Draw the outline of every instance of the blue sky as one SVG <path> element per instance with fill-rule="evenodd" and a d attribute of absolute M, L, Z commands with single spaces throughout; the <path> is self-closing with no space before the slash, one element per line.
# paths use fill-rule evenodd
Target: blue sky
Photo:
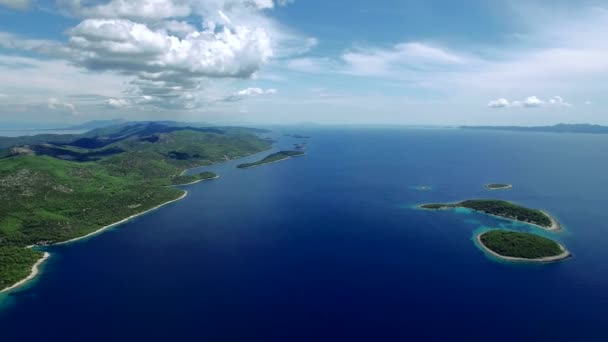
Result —
<path fill-rule="evenodd" d="M 0 0 L 0 122 L 78 122 L 92 119 L 121 118 L 136 120 L 167 119 L 235 123 L 284 123 L 313 122 L 333 124 L 421 124 L 446 125 L 474 124 L 527 125 L 586 122 L 608 124 L 605 114 L 608 68 L 608 1 L 460 1 L 230 0 Z"/>

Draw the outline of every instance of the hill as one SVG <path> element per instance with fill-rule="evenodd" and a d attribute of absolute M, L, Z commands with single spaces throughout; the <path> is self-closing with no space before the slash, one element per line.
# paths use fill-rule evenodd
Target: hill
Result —
<path fill-rule="evenodd" d="M 10 275 L 21 274 L 31 266 L 32 253 L 23 247 L 30 245 L 43 245 L 61 242 L 88 234 L 104 226 L 178 198 L 183 195 L 184 191 L 168 186 L 198 180 L 214 178 L 214 174 L 207 173 L 185 177 L 181 175 L 185 169 L 219 162 L 268 149 L 272 143 L 257 136 L 254 131 L 241 128 L 207 128 L 179 127 L 156 123 L 134 123 L 102 128 L 75 136 L 51 135 L 5 139 L 0 161 L 0 255 L 4 255 L 3 267 L 0 273 L 0 290 Z M 20 145 L 27 140 L 28 145 Z"/>

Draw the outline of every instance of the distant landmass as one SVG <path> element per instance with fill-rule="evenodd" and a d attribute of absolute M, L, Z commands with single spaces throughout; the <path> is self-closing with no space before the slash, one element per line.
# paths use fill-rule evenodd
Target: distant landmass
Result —
<path fill-rule="evenodd" d="M 528 126 L 530 127 L 522 126 L 461 126 L 460 128 L 465 129 L 488 130 L 514 131 L 531 132 L 539 132 L 562 133 L 573 133 L 608 134 L 608 126 L 595 125 L 589 124 L 565 124 L 561 123 L 553 126 Z"/>
<path fill-rule="evenodd" d="M 123 124 L 127 122 L 127 120 L 121 119 L 113 119 L 109 120 L 94 120 L 85 122 L 80 124 L 62 128 L 62 130 L 90 130 L 98 128 L 106 127 L 110 126 Z"/>

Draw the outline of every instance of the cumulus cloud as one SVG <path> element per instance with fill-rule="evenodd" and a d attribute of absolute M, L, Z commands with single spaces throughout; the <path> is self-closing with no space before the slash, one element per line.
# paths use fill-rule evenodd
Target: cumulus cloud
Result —
<path fill-rule="evenodd" d="M 118 109 L 124 108 L 130 106 L 131 104 L 128 100 L 120 98 L 113 98 L 106 100 L 106 104 L 109 108 Z"/>
<path fill-rule="evenodd" d="M 567 107 L 571 106 L 571 104 L 567 102 L 560 96 L 554 96 L 554 97 L 548 100 L 548 102 L 550 105 L 557 106 L 563 106 Z"/>
<path fill-rule="evenodd" d="M 70 12 L 75 15 L 83 17 L 100 18 L 127 18 L 137 20 L 152 20 L 181 17 L 187 17 L 192 13 L 190 5 L 186 1 L 172 0 L 113 0 L 105 4 L 90 6 L 83 5 L 81 0 L 59 0 L 59 4 L 63 5 Z"/>
<path fill-rule="evenodd" d="M 31 0 L 0 0 L 0 6 L 5 6 L 13 9 L 17 9 L 21 10 L 29 8 L 31 4 Z"/>
<path fill-rule="evenodd" d="M 544 106 L 569 107 L 572 105 L 560 96 L 555 96 L 546 101 L 541 99 L 536 96 L 530 96 L 523 100 L 517 100 L 510 102 L 506 98 L 501 98 L 494 100 L 490 101 L 487 106 L 491 108 L 519 107 L 530 108 L 534 108 Z"/>
<path fill-rule="evenodd" d="M 275 94 L 279 91 L 273 88 L 265 89 L 254 87 L 248 87 L 248 88 L 238 91 L 229 96 L 224 99 L 224 101 L 229 102 L 233 102 L 242 100 L 248 97 L 263 95 L 268 95 Z"/>
<path fill-rule="evenodd" d="M 146 105 L 171 109 L 190 109 L 202 106 L 208 98 L 202 94 L 206 80 L 226 78 L 241 79 L 252 78 L 271 58 L 303 53 L 317 44 L 316 39 L 298 35 L 283 27 L 264 14 L 265 11 L 291 2 L 283 0 L 116 0 L 94 5 L 80 0 L 59 0 L 60 5 L 72 14 L 84 18 L 79 24 L 68 30 L 69 42 L 67 46 L 48 46 L 40 42 L 24 40 L 19 37 L 0 37 L 0 47 L 6 46 L 39 52 L 49 51 L 86 69 L 96 71 L 107 71 L 133 77 L 124 93 L 130 104 Z M 124 103 L 106 101 L 107 106 L 114 108 Z M 196 22 L 200 16 L 202 22 Z"/>
<path fill-rule="evenodd" d="M 531 97 L 527 97 L 524 101 L 521 102 L 524 107 L 528 107 L 530 108 L 535 107 L 539 107 L 543 105 L 544 103 L 545 102 L 539 99 L 535 96 L 529 96 Z"/>
<path fill-rule="evenodd" d="M 508 107 L 510 104 L 507 99 L 503 98 L 498 98 L 500 99 L 493 100 L 489 102 L 487 106 L 491 108 L 501 108 Z"/>
<path fill-rule="evenodd" d="M 62 101 L 56 98 L 49 98 L 47 102 L 47 107 L 49 110 L 58 111 L 65 111 L 69 112 L 74 115 L 77 114 L 76 108 L 74 104 Z"/>

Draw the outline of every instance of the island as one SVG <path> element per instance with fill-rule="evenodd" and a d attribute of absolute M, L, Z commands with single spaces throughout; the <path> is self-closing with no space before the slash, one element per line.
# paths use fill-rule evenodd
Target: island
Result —
<path fill-rule="evenodd" d="M 520 222 L 536 226 L 548 230 L 560 230 L 561 226 L 557 220 L 544 211 L 537 209 L 532 209 L 510 202 L 502 200 L 486 199 L 480 199 L 476 200 L 468 200 L 455 203 L 450 203 L 446 204 L 440 203 L 433 203 L 420 205 L 419 208 L 433 210 L 442 210 L 455 208 L 459 207 L 466 208 L 486 214 L 502 218 Z"/>
<path fill-rule="evenodd" d="M 237 168 L 249 168 L 256 167 L 262 165 L 276 162 L 288 159 L 292 157 L 296 157 L 303 156 L 305 153 L 302 151 L 282 151 L 275 153 L 271 154 L 264 158 L 256 162 L 249 163 L 245 163 L 237 165 Z"/>
<path fill-rule="evenodd" d="M 550 239 L 531 233 L 520 232 L 496 229 L 484 232 L 476 236 L 476 240 L 484 250 L 494 256 L 504 260 L 511 261 L 542 262 L 551 262 L 565 259 L 569 257 L 570 253 L 560 244 Z"/>
<path fill-rule="evenodd" d="M 44 246 L 70 242 L 90 236 L 142 214 L 181 199 L 187 195 L 187 191 L 175 187 L 218 177 L 212 172 L 203 172 L 192 175 L 183 174 L 188 169 L 218 163 L 270 149 L 273 143 L 258 136 L 264 131 L 239 127 L 204 127 L 172 122 L 127 122 L 102 127 L 80 134 L 61 135 L 51 134 L 0 139 L 0 290 L 12 287 L 34 276 L 47 256 Z"/>
<path fill-rule="evenodd" d="M 488 190 L 500 190 L 511 189 L 513 186 L 511 184 L 501 183 L 492 183 L 484 185 L 484 188 Z"/>

